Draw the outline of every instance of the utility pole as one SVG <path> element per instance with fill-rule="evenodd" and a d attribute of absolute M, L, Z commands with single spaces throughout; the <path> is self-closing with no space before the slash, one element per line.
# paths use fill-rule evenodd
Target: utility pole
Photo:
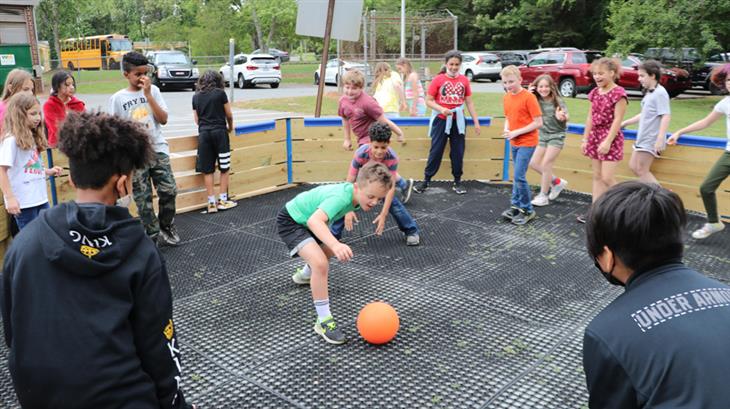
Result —
<path fill-rule="evenodd" d="M 322 100 L 325 80 L 326 66 L 328 61 L 329 53 L 328 54 L 329 49 L 335 4 L 335 0 L 329 0 L 327 14 L 326 25 L 323 42 L 323 48 L 322 59 L 320 67 L 318 90 L 315 109 L 315 117 L 321 117 L 321 112 Z"/>
<path fill-rule="evenodd" d="M 405 57 L 405 46 L 406 48 L 405 39 L 405 0 L 401 0 L 401 30 L 400 35 L 401 33 L 400 44 L 400 55 L 401 57 Z"/>

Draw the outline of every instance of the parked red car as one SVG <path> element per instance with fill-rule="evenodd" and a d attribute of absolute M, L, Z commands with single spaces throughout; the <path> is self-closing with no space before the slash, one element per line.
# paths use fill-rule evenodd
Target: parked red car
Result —
<path fill-rule="evenodd" d="M 538 54 L 529 61 L 527 65 L 519 67 L 522 77 L 522 85 L 527 86 L 543 73 L 551 76 L 558 86 L 559 93 L 564 97 L 574 97 L 579 93 L 586 93 L 595 86 L 590 71 L 590 65 L 593 60 L 603 56 L 599 51 L 585 51 L 567 49 L 563 50 L 555 50 Z M 660 82 L 666 89 L 670 97 L 675 97 L 691 87 L 691 79 L 688 72 L 680 68 L 669 68 L 664 70 Z M 640 59 L 634 56 L 623 58 L 621 74 L 618 84 L 629 90 L 640 90 L 641 86 L 638 80 L 638 67 L 641 63 Z"/>
<path fill-rule="evenodd" d="M 518 67 L 522 76 L 522 85 L 527 86 L 535 80 L 540 75 L 547 74 L 551 76 L 558 86 L 558 90 L 563 97 L 575 97 L 577 93 L 587 93 L 595 84 L 590 73 L 590 65 L 593 60 L 602 57 L 601 53 L 597 51 L 584 51 L 572 49 L 558 49 L 535 55 L 526 65 Z"/>
<path fill-rule="evenodd" d="M 659 83 L 664 87 L 671 98 L 673 98 L 692 87 L 692 81 L 689 72 L 683 69 L 674 67 L 676 68 L 664 68 L 662 71 L 662 76 Z M 638 68 L 642 62 L 637 56 L 628 56 L 622 60 L 622 70 L 620 79 L 618 84 L 628 90 L 641 90 L 641 86 L 638 79 Z"/>

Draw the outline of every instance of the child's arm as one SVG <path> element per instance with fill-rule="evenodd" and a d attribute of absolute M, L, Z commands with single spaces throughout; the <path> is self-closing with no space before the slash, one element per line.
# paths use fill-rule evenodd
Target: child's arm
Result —
<path fill-rule="evenodd" d="M 472 97 L 471 95 L 465 97 L 465 101 L 470 115 L 473 120 L 474 124 L 475 133 L 480 136 L 480 126 L 478 117 L 476 113 Z"/>
<path fill-rule="evenodd" d="M 160 105 L 158 101 L 156 101 L 152 94 L 152 86 L 151 81 L 149 77 L 143 76 L 141 80 L 143 84 L 143 91 L 149 105 L 152 111 L 154 119 L 162 125 L 166 124 L 168 120 L 168 113 Z"/>
<path fill-rule="evenodd" d="M 716 121 L 724 116 L 724 114 L 713 110 L 713 111 L 704 118 L 691 124 L 686 127 L 679 130 L 673 133 L 667 141 L 667 144 L 674 145 L 682 134 L 696 131 L 704 129 L 708 127 Z"/>
<path fill-rule="evenodd" d="M 598 149 L 598 153 L 604 155 L 608 153 L 610 149 L 612 143 L 616 137 L 620 128 L 620 126 L 628 104 L 627 99 L 624 97 L 619 100 L 616 104 L 614 110 L 614 119 L 610 128 L 608 134 L 604 140 L 599 144 Z"/>
<path fill-rule="evenodd" d="M 197 113 L 197 112 L 194 108 L 193 111 L 193 116 L 195 125 L 198 126 L 199 124 L 199 119 Z"/>
<path fill-rule="evenodd" d="M 226 117 L 227 125 L 227 129 L 229 133 L 233 131 L 234 128 L 233 117 L 231 106 L 229 102 L 228 102 L 224 104 L 224 108 Z"/>
<path fill-rule="evenodd" d="M 7 172 L 9 168 L 8 166 L 0 166 L 0 187 L 7 201 L 5 205 L 7 212 L 12 215 L 16 215 L 20 214 L 20 210 L 19 203 L 12 190 L 9 178 Z"/>
<path fill-rule="evenodd" d="M 348 119 L 347 119 L 343 117 L 342 120 L 343 125 L 344 137 L 343 148 L 346 150 L 352 150 L 351 133 L 352 132 L 351 125 Z"/>
<path fill-rule="evenodd" d="M 63 169 L 59 166 L 55 166 L 53 167 L 48 169 L 44 169 L 45 174 L 48 176 L 55 176 L 57 177 L 61 175 Z"/>
<path fill-rule="evenodd" d="M 437 103 L 436 102 L 433 96 L 429 94 L 429 95 L 426 96 L 426 105 L 436 111 L 445 116 L 448 116 L 452 114 L 451 110 L 447 108 L 443 107 Z"/>
<path fill-rule="evenodd" d="M 621 123 L 620 127 L 623 128 L 629 125 L 632 125 L 638 123 L 640 119 L 641 113 L 639 113 L 633 117 L 630 118 L 625 120 Z"/>
<path fill-rule="evenodd" d="M 414 96 L 414 100 L 410 112 L 411 116 L 418 116 L 418 111 L 417 104 L 419 96 L 418 91 L 418 87 L 419 83 L 417 74 L 414 72 L 409 76 L 408 81 L 410 81 L 411 87 L 412 92 Z M 404 90 L 404 96 L 405 94 L 405 88 Z"/>
<path fill-rule="evenodd" d="M 589 137 L 592 130 L 592 103 L 588 110 L 586 122 L 584 129 L 584 133 L 582 138 L 581 151 L 585 154 Z"/>
<path fill-rule="evenodd" d="M 669 124 L 671 120 L 671 114 L 662 115 L 660 123 L 659 131 L 655 145 L 655 152 L 661 152 L 666 148 L 665 140 L 668 129 Z"/>
<path fill-rule="evenodd" d="M 374 219 L 373 224 L 376 224 L 375 234 L 379 236 L 383 233 L 385 226 L 386 221 L 389 214 L 389 210 L 391 206 L 395 193 L 395 184 L 394 182 L 391 188 L 386 195 L 384 199 L 382 209 L 378 216 Z"/>
<path fill-rule="evenodd" d="M 317 209 L 307 221 L 307 226 L 311 232 L 325 244 L 332 251 L 339 261 L 348 261 L 352 258 L 353 254 L 349 246 L 338 241 L 331 232 L 327 223 L 329 219 L 328 215 L 321 209 Z"/>
<path fill-rule="evenodd" d="M 401 129 L 383 114 L 381 114 L 377 119 L 377 121 L 388 125 L 391 130 L 391 131 L 397 135 L 397 140 L 402 143 L 405 142 L 404 134 L 403 133 Z"/>
<path fill-rule="evenodd" d="M 510 140 L 521 135 L 531 132 L 542 127 L 543 123 L 542 116 L 534 117 L 532 122 L 524 127 L 511 131 L 507 131 L 503 135 L 506 139 Z"/>

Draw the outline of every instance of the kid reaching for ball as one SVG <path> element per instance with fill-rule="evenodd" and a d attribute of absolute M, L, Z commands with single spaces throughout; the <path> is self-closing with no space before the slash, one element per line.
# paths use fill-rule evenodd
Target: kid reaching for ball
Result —
<path fill-rule="evenodd" d="M 331 344 L 343 344 L 346 340 L 344 335 L 337 325 L 330 311 L 328 288 L 329 259 L 335 257 L 340 261 L 349 261 L 353 256 L 352 249 L 335 238 L 330 231 L 329 224 L 344 217 L 346 213 L 360 209 L 368 212 L 383 199 L 391 189 L 393 182 L 391 174 L 385 164 L 372 162 L 362 167 L 354 184 L 349 182 L 321 186 L 299 194 L 282 208 L 277 216 L 277 229 L 280 237 L 287 246 L 291 257 L 301 256 L 307 263 L 304 268 L 295 272 L 292 278 L 295 283 L 310 286 L 318 319 L 313 330 Z"/>

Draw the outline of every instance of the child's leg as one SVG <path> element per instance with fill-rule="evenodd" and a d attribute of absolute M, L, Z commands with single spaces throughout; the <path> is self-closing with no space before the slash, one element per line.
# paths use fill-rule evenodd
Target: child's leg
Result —
<path fill-rule="evenodd" d="M 711 169 L 704 180 L 700 187 L 700 191 L 708 219 L 708 223 L 719 223 L 719 215 L 717 205 L 716 190 L 720 185 L 730 174 L 730 151 L 725 151 Z"/>
<path fill-rule="evenodd" d="M 216 151 L 218 162 L 218 166 L 221 173 L 220 186 L 220 196 L 222 200 L 228 200 L 229 176 L 231 161 L 231 153 L 229 135 L 226 129 L 218 129 L 215 131 Z"/>
<path fill-rule="evenodd" d="M 220 183 L 220 194 L 226 194 L 226 198 L 228 197 L 227 196 L 229 185 L 230 176 L 228 170 L 225 171 L 221 170 Z"/>
<path fill-rule="evenodd" d="M 212 173 L 207 173 L 205 174 L 204 175 L 204 182 L 206 190 L 207 197 L 209 198 L 214 196 L 214 174 Z"/>
<path fill-rule="evenodd" d="M 463 172 L 463 160 L 465 152 L 465 135 L 460 135 L 458 131 L 458 127 L 455 120 L 452 123 L 452 127 L 449 134 L 450 156 L 452 169 L 452 173 L 455 182 L 460 182 Z"/>
<path fill-rule="evenodd" d="M 159 234 L 160 229 L 159 222 L 155 214 L 152 202 L 152 183 L 150 179 L 150 164 L 148 167 L 135 171 L 133 179 L 133 195 L 136 206 L 138 210 L 138 214 L 148 236 L 155 237 Z"/>
<path fill-rule="evenodd" d="M 553 175 L 553 168 L 554 164 L 562 149 L 554 146 L 548 146 L 542 159 L 541 193 L 547 194 L 552 184 L 551 182 L 557 178 Z"/>
<path fill-rule="evenodd" d="M 439 170 L 447 140 L 447 136 L 445 133 L 445 120 L 436 117 L 433 121 L 431 136 L 431 145 L 426 167 L 424 173 L 425 180 L 429 181 Z"/>
<path fill-rule="evenodd" d="M 312 241 L 300 249 L 298 254 L 310 267 L 312 274 L 310 284 L 314 302 L 328 299 L 328 276 L 329 262 L 328 257 L 325 252 L 324 248 L 314 241 Z"/>
<path fill-rule="evenodd" d="M 612 186 L 616 183 L 614 177 L 615 171 L 618 165 L 618 162 L 610 161 L 602 161 L 593 159 L 593 193 L 592 202 L 594 202 Z"/>
<path fill-rule="evenodd" d="M 163 153 L 156 153 L 156 159 L 150 169 L 150 176 L 154 184 L 159 199 L 158 203 L 159 207 L 159 225 L 160 229 L 168 230 L 173 222 L 176 210 L 175 202 L 177 191 L 175 179 L 170 165 L 169 156 Z"/>
<path fill-rule="evenodd" d="M 407 236 L 417 234 L 419 230 L 415 221 L 400 200 L 394 196 L 389 212 L 394 218 L 400 230 Z"/>
<path fill-rule="evenodd" d="M 650 170 L 652 164 L 654 160 L 654 156 L 647 152 L 639 151 L 633 151 L 629 165 L 634 174 L 644 183 L 653 183 L 658 184 L 657 180 Z"/>
<path fill-rule="evenodd" d="M 517 147 L 513 149 L 514 155 L 514 185 L 517 189 L 513 188 L 513 206 L 516 198 L 517 207 L 531 213 L 533 209 L 531 202 L 531 197 L 529 185 L 526 178 L 526 174 L 531 157 L 535 149 L 534 147 Z"/>
<path fill-rule="evenodd" d="M 539 193 L 547 195 L 550 187 L 550 179 L 546 186 L 544 182 L 545 176 L 543 172 L 543 159 L 545 155 L 546 149 L 544 146 L 538 146 L 535 151 L 529 163 L 529 168 L 541 175 L 541 189 Z"/>

